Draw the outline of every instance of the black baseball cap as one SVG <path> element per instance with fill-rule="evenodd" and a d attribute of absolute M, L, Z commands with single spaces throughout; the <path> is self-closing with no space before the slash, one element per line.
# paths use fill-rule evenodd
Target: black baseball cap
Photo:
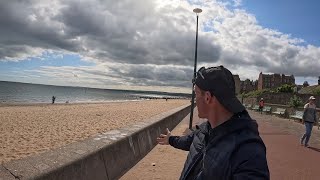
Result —
<path fill-rule="evenodd" d="M 228 110 L 233 113 L 237 113 L 241 112 L 245 110 L 245 108 L 236 96 L 235 91 L 235 83 L 234 78 L 231 72 L 226 68 L 222 66 L 218 66 L 216 67 L 211 67 L 207 68 L 203 67 L 198 70 L 196 78 L 193 82 L 198 86 L 201 90 L 208 91 L 217 98 L 220 103 Z"/>

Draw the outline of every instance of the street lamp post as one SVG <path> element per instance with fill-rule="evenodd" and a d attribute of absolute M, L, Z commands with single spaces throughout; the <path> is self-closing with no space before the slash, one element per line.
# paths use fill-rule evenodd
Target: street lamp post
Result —
<path fill-rule="evenodd" d="M 202 11 L 201 9 L 197 8 L 192 11 L 195 13 L 196 13 L 197 20 L 196 31 L 196 37 L 195 50 L 195 54 L 194 69 L 194 73 L 193 78 L 195 81 L 196 76 L 197 62 L 197 53 L 198 37 L 198 21 L 199 13 L 203 12 Z M 195 91 L 194 90 L 194 84 L 193 82 L 192 88 L 192 92 L 191 107 L 190 118 L 189 125 L 189 129 L 192 129 L 193 114 L 194 106 Z"/>

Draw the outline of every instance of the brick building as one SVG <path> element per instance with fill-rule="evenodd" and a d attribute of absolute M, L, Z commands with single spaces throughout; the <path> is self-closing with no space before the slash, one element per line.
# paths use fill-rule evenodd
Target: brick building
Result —
<path fill-rule="evenodd" d="M 295 79 L 293 75 L 287 76 L 283 74 L 262 74 L 262 72 L 260 72 L 258 82 L 258 90 L 260 90 L 268 88 L 276 88 L 281 86 L 282 85 L 287 84 L 291 85 L 295 85 Z"/>
<path fill-rule="evenodd" d="M 247 93 L 251 91 L 257 90 L 257 86 L 258 82 L 256 79 L 256 81 L 252 81 L 248 79 L 245 80 L 240 82 L 240 93 Z"/>

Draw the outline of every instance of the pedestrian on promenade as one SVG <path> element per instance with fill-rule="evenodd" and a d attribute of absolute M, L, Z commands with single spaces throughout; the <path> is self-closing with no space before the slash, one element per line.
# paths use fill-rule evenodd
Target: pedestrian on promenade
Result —
<path fill-rule="evenodd" d="M 259 112 L 262 114 L 263 109 L 264 105 L 264 100 L 262 97 L 259 102 Z"/>
<path fill-rule="evenodd" d="M 166 134 L 161 134 L 157 139 L 158 143 L 162 145 L 169 145 L 189 152 L 189 153 L 179 180 L 194 179 L 213 179 L 217 180 L 224 179 L 233 179 L 242 180 L 246 179 L 265 180 L 270 179 L 268 166 L 266 156 L 266 148 L 262 140 L 259 135 L 257 122 L 252 120 L 245 108 L 237 98 L 235 94 L 235 85 L 233 77 L 230 71 L 222 66 L 216 67 L 200 68 L 194 81 L 193 80 L 199 119 L 200 117 L 208 120 L 196 127 L 196 129 L 186 136 L 172 136 L 168 128 Z"/>
<path fill-rule="evenodd" d="M 300 140 L 300 144 L 306 146 L 304 147 L 309 147 L 309 145 L 308 143 L 311 136 L 312 129 L 314 124 L 317 123 L 317 118 L 315 100 L 314 96 L 312 96 L 309 98 L 309 102 L 305 104 L 304 109 L 303 117 L 302 120 L 305 125 L 305 132 L 301 138 Z"/>

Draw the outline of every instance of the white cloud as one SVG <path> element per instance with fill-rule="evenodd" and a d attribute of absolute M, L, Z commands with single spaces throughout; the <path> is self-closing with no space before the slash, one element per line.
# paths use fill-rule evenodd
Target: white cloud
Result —
<path fill-rule="evenodd" d="M 259 72 L 282 73 L 305 77 L 315 77 L 319 75 L 320 61 L 320 48 L 312 45 L 303 46 L 304 41 L 278 31 L 260 26 L 254 15 L 240 9 L 232 10 L 228 8 L 230 1 L 207 1 L 166 0 L 146 1 L 141 0 L 131 1 L 94 0 L 90 1 L 62 0 L 50 0 L 40 1 L 30 0 L 23 2 L 15 0 L 0 2 L 0 61 L 23 60 L 33 57 L 44 58 L 47 52 L 56 54 L 57 61 L 64 54 L 77 54 L 85 61 L 93 62 L 96 66 L 80 67 L 52 67 L 48 66 L 32 71 L 43 78 L 56 84 L 67 83 L 72 80 L 80 85 L 88 84 L 93 86 L 134 85 L 189 87 L 193 72 L 195 31 L 196 19 L 192 9 L 198 6 L 204 10 L 199 16 L 199 34 L 198 57 L 199 66 L 204 65 L 218 65 L 222 64 L 227 67 L 235 74 L 239 74 L 241 79 L 257 79 Z M 233 6 L 240 8 L 242 4 L 242 0 L 232 0 Z"/>

